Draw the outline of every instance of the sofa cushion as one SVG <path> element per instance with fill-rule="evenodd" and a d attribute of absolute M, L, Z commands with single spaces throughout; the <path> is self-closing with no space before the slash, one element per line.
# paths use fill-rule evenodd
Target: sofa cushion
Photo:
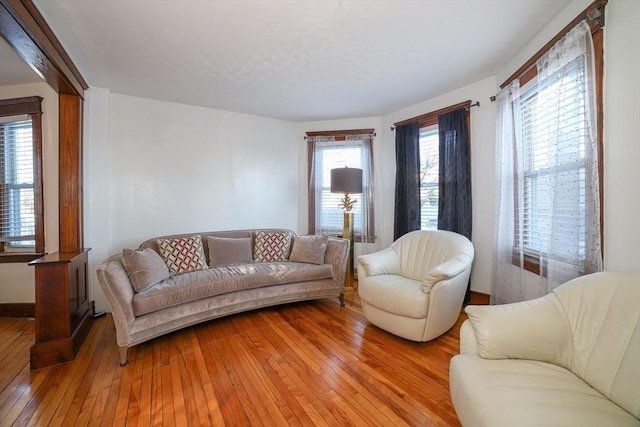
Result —
<path fill-rule="evenodd" d="M 224 265 L 250 263 L 253 261 L 252 248 L 252 242 L 251 237 L 241 238 L 232 238 L 208 236 L 207 242 L 209 253 L 209 263 L 210 267 L 214 267 Z"/>
<path fill-rule="evenodd" d="M 319 280 L 332 279 L 332 266 L 328 264 L 319 265 L 284 262 L 277 263 L 255 263 L 223 266 L 191 272 L 187 274 L 175 275 L 134 296 L 132 305 L 135 317 L 159 310 L 204 298 L 241 290 L 291 283 Z"/>
<path fill-rule="evenodd" d="M 312 235 L 310 236 L 299 236 L 294 238 L 289 261 L 293 262 L 297 262 L 317 264 L 323 264 L 328 243 L 328 236 L 316 235 Z"/>
<path fill-rule="evenodd" d="M 573 350 L 571 340 L 572 332 L 563 309 L 557 297 L 553 294 L 549 294 L 540 298 L 509 304 L 488 306 L 478 305 L 471 305 L 464 308 L 472 325 L 477 342 L 479 355 L 486 359 L 532 359 L 556 364 L 568 369 L 573 355 Z M 530 345 L 535 342 L 535 346 Z"/>
<path fill-rule="evenodd" d="M 367 287 L 363 286 L 359 287 L 358 292 L 361 300 L 370 305 L 390 313 L 411 318 L 420 319 L 425 319 L 428 309 L 429 294 L 422 292 L 422 282 L 410 279 L 397 275 L 383 275 L 367 277 Z"/>
<path fill-rule="evenodd" d="M 476 355 L 465 354 L 456 356 L 451 360 L 450 375 L 450 390 L 456 412 L 463 425 L 494 427 L 553 426 L 638 426 L 638 420 L 591 387 L 581 379 L 568 370 L 553 364 L 538 361 L 510 359 L 492 360 L 483 359 Z"/>
<path fill-rule="evenodd" d="M 268 232 L 260 231 L 256 233 L 254 245 L 254 260 L 257 262 L 276 262 L 288 260 L 291 244 L 291 234 L 287 232 Z"/>
<path fill-rule="evenodd" d="M 161 238 L 157 239 L 157 244 L 159 252 L 172 274 L 176 274 L 203 269 L 207 268 L 206 259 L 200 235 L 193 235 L 195 236 L 172 238 Z"/>
<path fill-rule="evenodd" d="M 122 254 L 122 262 L 125 269 L 136 292 L 140 292 L 153 285 L 169 277 L 170 273 L 168 267 L 158 253 L 150 248 L 135 250 L 123 249 Z"/>

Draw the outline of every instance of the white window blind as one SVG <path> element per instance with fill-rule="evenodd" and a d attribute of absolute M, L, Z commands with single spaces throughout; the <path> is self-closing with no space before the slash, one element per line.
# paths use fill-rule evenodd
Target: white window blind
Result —
<path fill-rule="evenodd" d="M 522 139 L 522 157 L 524 166 L 523 181 L 523 209 L 517 216 L 522 222 L 522 241 L 516 243 L 522 245 L 523 252 L 532 256 L 542 255 L 574 264 L 576 260 L 583 260 L 585 255 L 585 198 L 585 169 L 586 165 L 585 146 L 589 130 L 587 124 L 585 102 L 586 91 L 584 73 L 584 60 L 580 57 L 570 62 L 546 80 L 542 87 L 538 84 L 525 91 L 521 97 Z"/>
<path fill-rule="evenodd" d="M 24 119 L 0 123 L 0 241 L 11 246 L 35 246 L 35 227 L 33 138 L 32 123 L 31 119 Z"/>

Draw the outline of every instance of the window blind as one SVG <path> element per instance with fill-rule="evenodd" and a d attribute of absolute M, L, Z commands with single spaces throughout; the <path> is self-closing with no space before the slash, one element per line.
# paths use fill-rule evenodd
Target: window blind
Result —
<path fill-rule="evenodd" d="M 13 246 L 30 246 L 35 244 L 35 227 L 33 138 L 32 123 L 31 119 L 24 119 L 0 123 L 0 242 L 8 243 Z"/>
<path fill-rule="evenodd" d="M 534 256 L 542 254 L 555 259 L 573 263 L 584 259 L 586 230 L 585 223 L 586 144 L 588 128 L 586 124 L 584 61 L 580 56 L 528 90 L 521 96 L 522 132 L 523 192 L 523 207 L 518 216 L 522 222 L 521 245 L 525 253 Z"/>

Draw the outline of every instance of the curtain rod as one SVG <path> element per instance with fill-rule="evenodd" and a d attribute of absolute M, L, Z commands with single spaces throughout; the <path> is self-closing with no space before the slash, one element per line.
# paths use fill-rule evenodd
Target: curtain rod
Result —
<path fill-rule="evenodd" d="M 397 122 L 389 128 L 393 132 L 396 128 L 398 126 L 421 120 L 429 116 L 434 116 L 442 114 L 462 108 L 469 109 L 472 107 L 480 106 L 479 100 L 474 103 L 470 100 L 460 103 L 447 107 L 428 113 L 408 119 Z"/>
<path fill-rule="evenodd" d="M 349 135 L 360 135 L 367 134 L 371 135 L 375 138 L 377 135 L 374 128 L 367 129 L 340 130 L 320 131 L 312 131 L 306 132 L 306 135 L 304 137 L 305 140 L 312 136 L 324 136 L 345 137 Z"/>
<path fill-rule="evenodd" d="M 605 24 L 605 7 L 608 3 L 608 0 L 596 0 L 570 22 L 554 37 L 550 40 L 504 82 L 499 87 L 503 88 L 530 69 L 535 66 L 537 60 L 563 37 L 574 27 L 583 20 L 586 19 L 590 26 L 593 33 L 602 29 Z"/>

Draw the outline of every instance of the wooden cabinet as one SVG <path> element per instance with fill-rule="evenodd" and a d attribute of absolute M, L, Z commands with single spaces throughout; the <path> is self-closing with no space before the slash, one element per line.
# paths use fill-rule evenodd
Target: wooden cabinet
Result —
<path fill-rule="evenodd" d="M 73 360 L 90 329 L 92 321 L 91 314 L 91 306 L 88 296 L 87 264 L 89 248 L 78 252 L 56 252 L 28 263 L 35 267 L 35 280 L 36 284 L 35 303 L 36 342 L 31 348 L 30 362 L 32 370 Z"/>

